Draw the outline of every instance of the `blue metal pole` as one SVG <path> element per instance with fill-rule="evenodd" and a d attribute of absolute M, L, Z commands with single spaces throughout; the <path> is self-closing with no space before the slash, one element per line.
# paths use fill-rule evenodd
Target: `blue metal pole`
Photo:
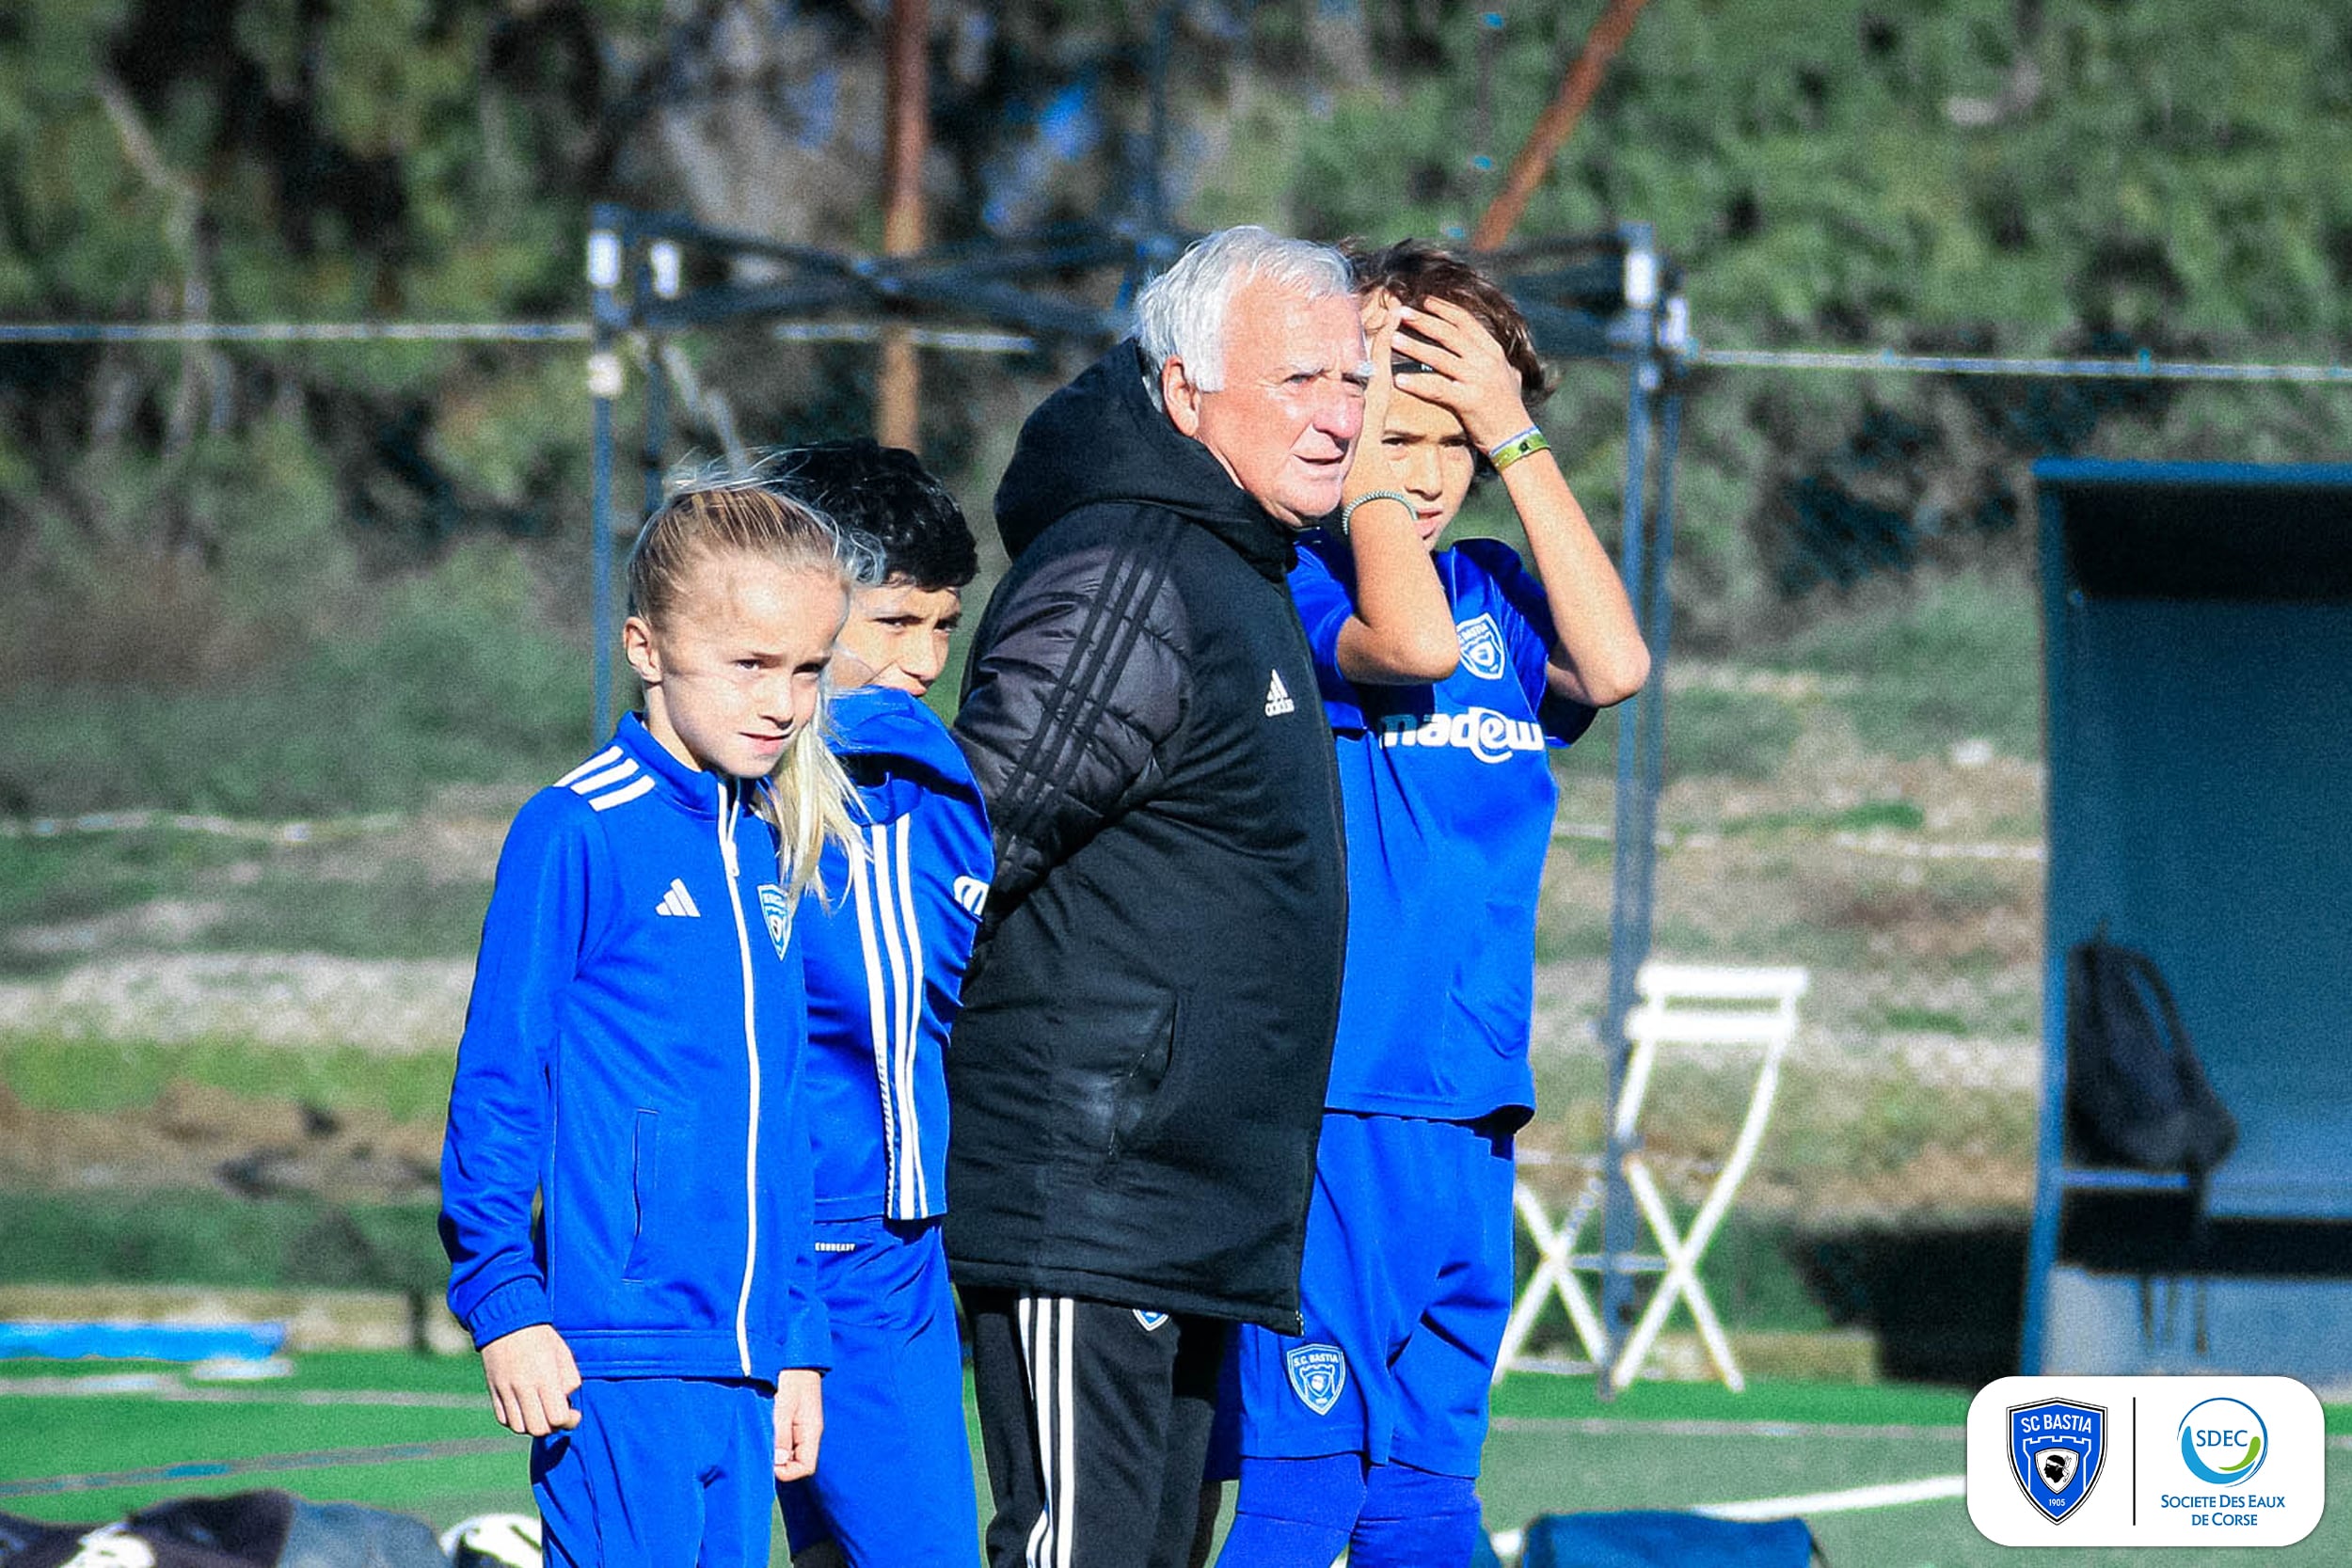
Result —
<path fill-rule="evenodd" d="M 1601 1319 L 1613 1348 L 1632 1316 L 1633 1276 L 1627 1259 L 1637 1243 L 1636 1216 L 1623 1161 L 1630 1146 L 1618 1135 L 1614 1109 L 1623 1095 L 1629 1048 L 1624 1026 L 1635 1000 L 1635 975 L 1646 954 L 1649 938 L 1648 896 L 1655 848 L 1654 814 L 1645 769 L 1645 732 L 1657 721 L 1652 689 L 1646 689 L 1622 711 L 1617 738 L 1610 982 L 1603 1038 L 1607 1060 L 1606 1111 L 1610 1125 L 1603 1165 Z M 1639 616 L 1648 563 L 1642 515 L 1647 479 L 1650 404 L 1639 382 L 1644 366 L 1635 367 L 1630 392 L 1622 571 L 1630 598 Z M 1597 1385 L 1599 1398 L 1614 1397 L 1609 1368 L 1604 1366 Z"/>
<path fill-rule="evenodd" d="M 1112 309 L 1122 319 L 1132 309 L 1135 297 L 1152 274 L 1169 262 L 1178 248 L 1169 233 L 1165 178 L 1168 124 L 1167 81 L 1179 7 L 1173 3 L 1162 4 L 1154 17 L 1152 38 L 1146 63 L 1149 85 L 1149 119 L 1144 167 L 1135 172 L 1135 184 L 1130 190 L 1127 203 L 1141 231 L 1131 236 L 1131 249 Z"/>
<path fill-rule="evenodd" d="M 646 334 L 646 372 L 640 459 L 643 494 L 640 528 L 657 513 L 665 499 L 663 495 L 669 415 L 669 376 L 663 358 L 664 339 L 657 330 Z M 634 270 L 635 307 L 640 322 L 644 320 L 653 300 L 676 298 L 678 261 L 675 242 L 657 241 Z M 666 256 L 658 263 L 655 253 L 666 250 Z"/>
<path fill-rule="evenodd" d="M 1600 1316 L 1613 1350 L 1633 1315 L 1633 1276 L 1629 1257 L 1638 1245 L 1637 1216 L 1623 1165 L 1631 1146 L 1618 1135 L 1614 1110 L 1623 1093 L 1630 1048 L 1624 1025 L 1636 1002 L 1636 976 L 1649 948 L 1656 843 L 1655 734 L 1662 726 L 1662 682 L 1655 673 L 1618 722 L 1609 991 L 1602 1037 L 1607 1059 L 1606 1103 L 1609 1133 L 1604 1152 Z M 1663 379 L 1656 338 L 1659 269 L 1649 225 L 1625 225 L 1624 289 L 1625 321 L 1634 359 L 1629 371 L 1627 468 L 1622 512 L 1621 570 L 1627 593 L 1646 639 L 1651 638 L 1651 606 L 1663 593 L 1663 560 L 1653 551 L 1647 508 L 1657 397 Z M 1603 1366 L 1596 1382 L 1598 1398 L 1613 1399 L 1613 1367 Z"/>
<path fill-rule="evenodd" d="M 610 733 L 614 723 L 612 629 L 613 625 L 612 571 L 613 532 L 612 524 L 613 450 L 613 397 L 599 394 L 593 398 L 594 453 L 592 489 L 592 534 L 594 621 L 592 665 L 594 674 L 596 739 Z M 610 348 L 599 348 L 597 354 L 611 359 Z"/>
<path fill-rule="evenodd" d="M 1168 77 L 1179 6 L 1171 3 L 1162 5 L 1155 17 L 1148 69 L 1150 91 L 1146 168 L 1142 171 L 1140 213 L 1147 232 L 1155 236 L 1167 231 L 1168 222 L 1165 183 L 1168 149 Z"/>
<path fill-rule="evenodd" d="M 1658 490 L 1652 515 L 1649 570 L 1649 603 L 1643 627 L 1652 669 L 1642 696 L 1650 704 L 1650 716 L 1644 725 L 1643 793 L 1647 804 L 1654 845 L 1656 803 L 1662 792 L 1662 766 L 1666 734 L 1664 673 L 1669 651 L 1671 628 L 1670 570 L 1674 543 L 1674 482 L 1682 404 L 1681 393 L 1670 390 L 1663 395 L 1655 461 Z M 1654 906 L 1654 874 L 1644 877 L 1641 918 L 1645 956 Z"/>
<path fill-rule="evenodd" d="M 2057 1261 L 2066 1195 L 2064 1135 L 2066 1005 L 2063 962 L 2046 954 L 2043 1006 L 2043 1068 L 2038 1128 L 2035 1190 L 2026 1261 L 2019 1372 L 2038 1376 L 2043 1369 L 2049 1280 Z M 2061 715 L 2072 716 L 2074 658 L 2080 629 L 2069 587 L 2060 502 L 2046 489 L 2040 498 L 2039 545 L 2045 657 L 2045 796 L 2053 802 L 2065 799 L 2059 791 L 2074 760 L 2069 737 L 2060 733 Z M 2063 861 L 2065 823 L 2055 807 L 2047 810 L 2045 879 L 2054 879 Z M 2045 944 L 2058 938 L 2055 932 L 2045 932 Z"/>
<path fill-rule="evenodd" d="M 666 448 L 669 426 L 670 378 L 662 360 L 662 341 L 659 336 L 648 339 L 643 442 L 640 456 L 643 483 L 643 505 L 640 527 L 656 514 L 664 502 L 664 483 L 667 464 Z"/>
<path fill-rule="evenodd" d="M 630 222 L 628 212 L 615 205 L 601 202 L 595 210 L 587 246 L 586 272 L 591 293 L 594 339 L 587 372 L 593 409 L 592 566 L 595 626 L 592 634 L 592 663 L 596 739 L 610 733 L 615 721 L 612 660 L 615 631 L 612 576 L 613 546 L 612 497 L 614 404 L 621 392 L 624 379 L 620 358 L 613 346 L 616 333 L 628 322 L 619 293 Z"/>

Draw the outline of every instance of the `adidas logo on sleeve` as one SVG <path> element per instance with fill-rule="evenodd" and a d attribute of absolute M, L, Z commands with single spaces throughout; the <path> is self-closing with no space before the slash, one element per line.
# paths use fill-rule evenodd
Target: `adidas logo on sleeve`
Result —
<path fill-rule="evenodd" d="M 668 917 L 700 918 L 701 912 L 681 879 L 674 879 L 656 909 L 658 915 Z"/>
<path fill-rule="evenodd" d="M 1268 717 L 1286 715 L 1295 710 L 1295 702 L 1288 691 L 1278 671 L 1271 672 L 1271 679 L 1264 705 L 1264 714 Z"/>

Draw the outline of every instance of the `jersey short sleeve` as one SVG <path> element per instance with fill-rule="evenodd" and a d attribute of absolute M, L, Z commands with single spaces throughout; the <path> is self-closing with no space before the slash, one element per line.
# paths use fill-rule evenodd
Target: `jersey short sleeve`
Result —
<path fill-rule="evenodd" d="M 1455 551 L 1486 578 L 1489 592 L 1501 607 L 1497 617 L 1508 648 L 1511 666 L 1549 741 L 1564 746 L 1580 737 L 1595 720 L 1596 708 L 1550 692 L 1547 673 L 1550 649 L 1558 638 L 1546 593 L 1516 550 L 1501 540 L 1482 538 L 1464 541 Z"/>
<path fill-rule="evenodd" d="M 1344 542 L 1319 529 L 1301 536 L 1297 562 L 1287 580 L 1311 652 L 1327 720 L 1335 729 L 1362 730 L 1368 726 L 1357 689 L 1340 671 L 1338 646 L 1342 629 L 1355 611 L 1352 555 Z"/>

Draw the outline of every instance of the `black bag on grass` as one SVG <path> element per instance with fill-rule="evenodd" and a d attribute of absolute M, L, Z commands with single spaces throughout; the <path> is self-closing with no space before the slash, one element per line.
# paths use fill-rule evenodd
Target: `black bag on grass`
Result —
<path fill-rule="evenodd" d="M 2236 1142 L 2237 1124 L 2213 1090 L 2193 1049 L 2169 988 L 2148 956 L 2108 941 L 2103 925 L 2098 933 L 2070 949 L 2067 967 L 2066 1049 L 2068 1128 L 2078 1152 L 2094 1163 L 2202 1177 L 2229 1154 Z"/>
<path fill-rule="evenodd" d="M 346 1503 L 312 1503 L 280 1491 L 265 1490 L 210 1497 L 184 1497 L 159 1503 L 110 1523 L 60 1525 L 0 1514 L 0 1568 L 67 1568 L 71 1565 L 153 1564 L 153 1568 L 449 1568 L 431 1528 L 418 1518 Z"/>

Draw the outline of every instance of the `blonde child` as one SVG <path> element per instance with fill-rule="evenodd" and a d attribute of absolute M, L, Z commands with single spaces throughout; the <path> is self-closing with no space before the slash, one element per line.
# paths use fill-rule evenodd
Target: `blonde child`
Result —
<path fill-rule="evenodd" d="M 645 526 L 630 560 L 624 652 L 644 686 L 644 714 L 624 717 L 610 745 L 525 803 L 502 849 L 459 1054 L 442 1163 L 442 1238 L 452 1264 L 449 1304 L 479 1346 L 497 1419 L 535 1440 L 531 1469 L 551 1565 L 766 1568 L 774 1481 L 806 1477 L 817 1462 L 828 1333 L 803 1259 L 812 1215 L 807 1129 L 799 1088 L 808 1014 L 793 917 L 829 836 L 847 837 L 846 782 L 821 742 L 822 682 L 853 591 L 876 577 L 870 550 L 806 506 L 748 485 L 683 492 Z"/>

